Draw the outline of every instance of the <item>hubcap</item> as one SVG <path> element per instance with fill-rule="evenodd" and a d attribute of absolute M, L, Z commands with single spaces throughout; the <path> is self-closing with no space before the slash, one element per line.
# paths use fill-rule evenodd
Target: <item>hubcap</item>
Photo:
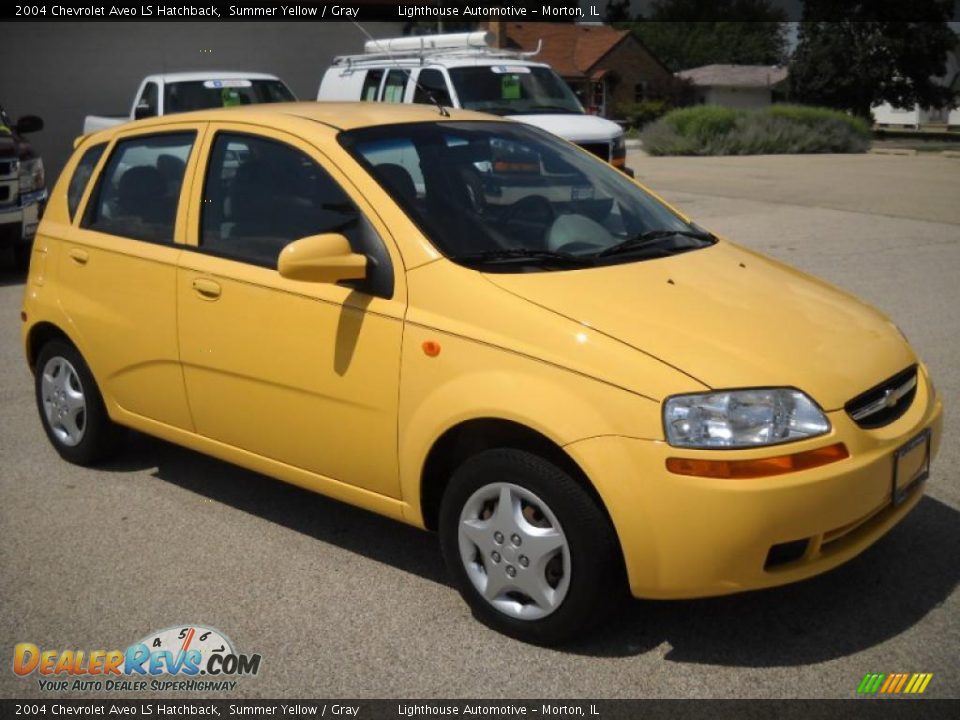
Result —
<path fill-rule="evenodd" d="M 509 616 L 526 620 L 535 620 L 549 615 L 561 605 L 569 589 L 570 571 L 570 554 L 567 541 L 559 522 L 545 502 L 529 490 L 513 484 L 499 482 L 486 485 L 474 493 L 465 504 L 460 516 L 458 536 L 461 561 L 474 587 L 492 606 Z"/>
<path fill-rule="evenodd" d="M 67 446 L 76 446 L 84 436 L 86 424 L 86 407 L 84 394 L 77 372 L 70 362 L 61 356 L 55 356 L 49 360 L 43 368 L 41 380 L 41 397 L 46 420 L 57 440 Z"/>

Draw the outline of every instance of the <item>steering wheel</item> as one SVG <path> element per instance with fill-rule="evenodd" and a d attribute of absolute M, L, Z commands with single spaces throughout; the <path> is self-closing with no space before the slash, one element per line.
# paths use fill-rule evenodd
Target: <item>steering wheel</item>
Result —
<path fill-rule="evenodd" d="M 528 215 L 523 219 L 531 222 L 541 222 L 546 229 L 556 218 L 556 212 L 548 199 L 541 195 L 528 195 L 513 203 L 506 208 L 500 216 L 499 221 L 505 224 L 519 220 L 522 213 Z"/>

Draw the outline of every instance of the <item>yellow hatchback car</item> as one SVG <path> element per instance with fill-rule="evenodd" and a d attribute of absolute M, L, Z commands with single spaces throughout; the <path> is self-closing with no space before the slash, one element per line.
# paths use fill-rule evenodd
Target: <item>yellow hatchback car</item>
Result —
<path fill-rule="evenodd" d="M 625 588 L 641 598 L 689 598 L 768 587 L 807 578 L 851 559 L 900 521 L 918 502 L 941 436 L 942 407 L 925 368 L 890 319 L 823 282 L 719 238 L 588 152 L 529 126 L 474 113 L 424 106 L 307 103 L 205 111 L 137 122 L 82 138 L 53 191 L 36 240 L 23 305 L 22 334 L 43 425 L 55 449 L 69 462 L 92 464 L 116 447 L 118 425 L 130 427 L 423 528 L 437 530 L 451 577 L 479 620 L 500 631 L 536 643 L 557 643 L 583 632 Z"/>

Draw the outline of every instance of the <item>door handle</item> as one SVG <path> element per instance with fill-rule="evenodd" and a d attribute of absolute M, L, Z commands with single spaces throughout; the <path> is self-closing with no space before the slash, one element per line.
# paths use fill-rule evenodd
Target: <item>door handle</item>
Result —
<path fill-rule="evenodd" d="M 204 278 L 195 278 L 192 282 L 192 287 L 194 291 L 204 299 L 212 300 L 220 297 L 221 293 L 221 286 L 216 282 L 212 280 Z"/>
<path fill-rule="evenodd" d="M 89 255 L 87 251 L 79 248 L 71 248 L 68 253 L 70 258 L 79 265 L 86 265 L 89 259 Z"/>

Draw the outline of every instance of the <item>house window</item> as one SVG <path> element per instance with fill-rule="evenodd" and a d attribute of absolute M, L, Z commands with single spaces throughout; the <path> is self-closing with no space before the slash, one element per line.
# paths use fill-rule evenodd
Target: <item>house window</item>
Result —
<path fill-rule="evenodd" d="M 642 102 L 646 99 L 647 85 L 647 81 L 642 81 L 634 85 L 634 102 Z"/>
<path fill-rule="evenodd" d="M 595 113 L 602 115 L 605 108 L 605 87 L 603 81 L 597 81 L 593 83 L 591 107 Z"/>

